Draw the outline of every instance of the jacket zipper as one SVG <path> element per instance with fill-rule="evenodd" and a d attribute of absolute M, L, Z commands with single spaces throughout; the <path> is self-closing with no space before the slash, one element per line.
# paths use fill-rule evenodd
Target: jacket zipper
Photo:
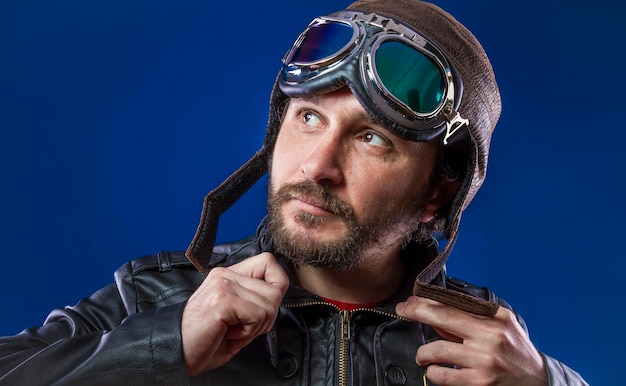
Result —
<path fill-rule="evenodd" d="M 339 386 L 347 386 L 347 372 L 349 353 L 349 349 L 351 334 L 350 322 L 351 316 L 351 311 L 347 310 L 340 310 L 340 330 L 341 332 L 339 344 L 339 356 L 338 379 Z"/>
<path fill-rule="evenodd" d="M 409 321 L 410 320 L 391 313 L 375 309 L 365 308 L 361 308 L 353 310 L 341 310 L 333 304 L 322 301 L 305 301 L 307 302 L 291 303 L 286 303 L 282 305 L 289 308 L 317 305 L 324 305 L 332 307 L 338 311 L 340 319 L 339 355 L 338 356 L 339 363 L 338 368 L 338 382 L 339 386 L 347 386 L 348 382 L 348 366 L 350 341 L 352 334 L 350 324 L 352 313 L 359 311 L 367 311 L 376 313 L 387 316 L 391 318 Z"/>

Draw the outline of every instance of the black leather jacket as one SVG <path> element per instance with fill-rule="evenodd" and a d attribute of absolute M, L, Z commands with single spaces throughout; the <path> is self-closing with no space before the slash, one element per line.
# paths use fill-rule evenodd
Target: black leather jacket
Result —
<path fill-rule="evenodd" d="M 30 328 L 15 336 L 0 338 L 0 384 L 9 385 L 232 385 L 423 385 L 423 369 L 415 364 L 415 352 L 422 343 L 441 338 L 427 325 L 399 319 L 394 312 L 394 305 L 410 295 L 414 274 L 421 268 L 412 262 L 419 260 L 406 258 L 408 275 L 404 286 L 395 297 L 372 309 L 341 311 L 292 283 L 285 297 L 276 322 L 271 332 L 255 340 L 226 365 L 193 378 L 187 378 L 182 355 L 180 321 L 185 302 L 205 278 L 193 267 L 181 252 L 163 252 L 129 262 L 115 272 L 115 282 L 74 306 L 52 311 L 42 326 Z M 231 265 L 264 250 L 262 238 L 254 237 L 235 243 L 216 246 L 211 263 L 214 267 Z M 545 356 L 551 385 L 587 385 L 577 373 L 552 358 Z M 456 279 L 444 278 L 443 273 L 437 280 L 450 288 L 497 302 L 506 307 L 511 307 L 487 289 L 472 286 Z M 433 256 L 434 250 L 414 245 L 405 250 L 404 256 Z M 284 267 L 289 271 L 286 263 L 279 258 Z"/>

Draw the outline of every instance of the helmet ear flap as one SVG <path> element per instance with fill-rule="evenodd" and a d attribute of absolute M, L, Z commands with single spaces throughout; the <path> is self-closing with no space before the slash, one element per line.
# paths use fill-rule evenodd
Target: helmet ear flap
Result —
<path fill-rule="evenodd" d="M 193 239 L 185 253 L 186 256 L 200 272 L 206 273 L 209 267 L 216 236 L 219 216 L 230 207 L 266 173 L 268 168 L 269 150 L 265 145 L 248 161 L 215 189 L 208 193 L 204 200 L 203 208 L 199 225 Z"/>
<path fill-rule="evenodd" d="M 210 267 L 210 260 L 215 242 L 219 218 L 223 212 L 229 208 L 264 175 L 267 173 L 272 153 L 282 121 L 288 98 L 280 89 L 276 80 L 270 98 L 270 109 L 264 143 L 261 149 L 250 159 L 216 188 L 207 194 L 204 200 L 200 221 L 193 239 L 185 252 L 186 256 L 200 272 L 205 273 Z"/>

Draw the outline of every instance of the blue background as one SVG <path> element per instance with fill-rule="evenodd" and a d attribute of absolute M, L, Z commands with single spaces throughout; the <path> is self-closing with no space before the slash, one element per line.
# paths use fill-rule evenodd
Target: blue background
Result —
<path fill-rule="evenodd" d="M 268 2 L 226 1 L 3 0 L 0 4 L 0 302 L 0 335 L 13 334 L 28 326 L 40 324 L 50 309 L 72 304 L 110 282 L 115 269 L 129 259 L 167 249 L 185 249 L 195 230 L 204 195 L 250 157 L 262 142 L 267 113 L 267 98 L 282 56 L 300 30 L 314 16 L 341 8 L 348 3 L 333 1 L 299 2 L 280 0 Z M 625 338 L 622 314 L 625 265 L 619 241 L 623 239 L 626 206 L 621 192 L 625 157 L 623 47 L 625 5 L 617 0 L 574 2 L 565 0 L 491 1 L 442 1 L 438 3 L 469 27 L 482 41 L 494 64 L 505 109 L 493 139 L 488 179 L 463 218 L 460 239 L 448 265 L 451 274 L 490 287 L 513 304 L 528 321 L 532 339 L 540 349 L 577 369 L 593 384 L 617 384 Z M 235 239 L 253 232 L 265 209 L 265 179 L 222 217 L 218 241 Z"/>

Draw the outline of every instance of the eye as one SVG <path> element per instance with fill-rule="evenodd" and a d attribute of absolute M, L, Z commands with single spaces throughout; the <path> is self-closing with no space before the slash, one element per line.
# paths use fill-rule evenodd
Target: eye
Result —
<path fill-rule="evenodd" d="M 302 119 L 304 123 L 310 126 L 319 127 L 321 126 L 321 119 L 314 113 L 310 111 L 303 111 L 302 114 Z"/>
<path fill-rule="evenodd" d="M 364 142 L 374 146 L 385 147 L 389 147 L 390 143 L 387 139 L 380 135 L 376 133 L 371 131 L 367 131 L 362 135 L 361 140 Z"/>

